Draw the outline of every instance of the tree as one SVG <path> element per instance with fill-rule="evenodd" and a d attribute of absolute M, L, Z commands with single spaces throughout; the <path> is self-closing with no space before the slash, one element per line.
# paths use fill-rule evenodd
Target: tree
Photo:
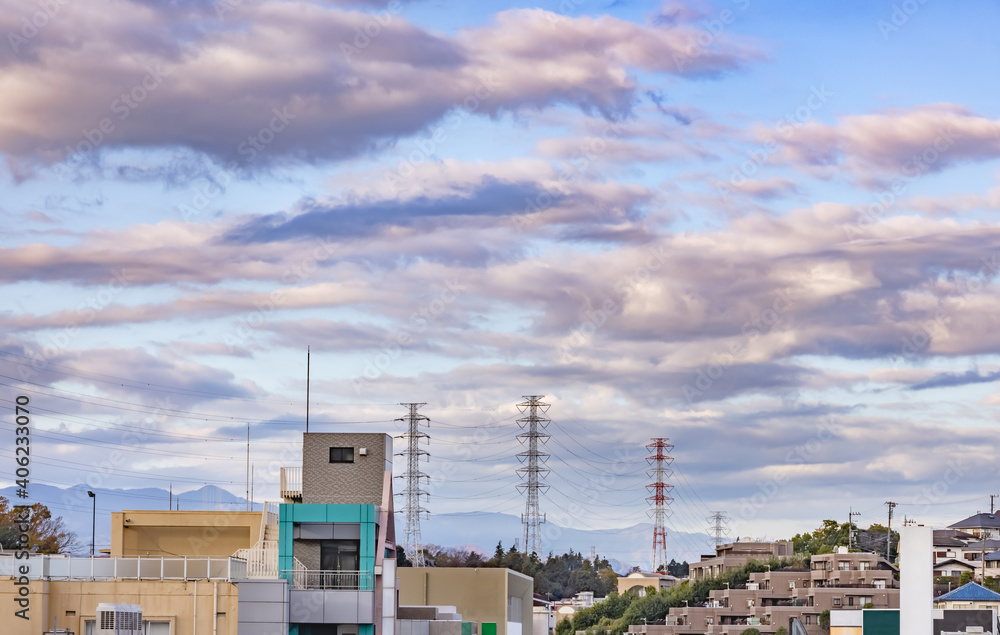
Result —
<path fill-rule="evenodd" d="M 819 617 L 819 625 L 821 629 L 825 630 L 829 630 L 830 626 L 830 610 L 824 610 Z"/>
<path fill-rule="evenodd" d="M 761 635 L 761 631 L 753 626 L 742 631 L 740 635 Z"/>
<path fill-rule="evenodd" d="M 406 555 L 405 551 L 403 547 L 397 544 L 396 549 L 396 561 L 398 567 L 412 567 L 412 563 Z"/>
<path fill-rule="evenodd" d="M 558 622 L 555 631 L 555 635 L 572 635 L 573 631 L 573 627 L 571 621 L 565 617 Z"/>
<path fill-rule="evenodd" d="M 75 534 L 67 530 L 61 517 L 53 518 L 47 507 L 39 502 L 16 511 L 5 497 L 0 497 L 0 544 L 6 550 L 15 550 L 24 548 L 33 553 L 49 554 L 68 553 L 79 546 Z M 22 518 L 26 518 L 28 540 L 27 545 L 19 545 Z"/>
<path fill-rule="evenodd" d="M 788 629 L 784 626 L 780 627 L 775 631 L 775 635 L 788 635 Z"/>
<path fill-rule="evenodd" d="M 959 585 L 961 586 L 967 584 L 972 581 L 973 574 L 969 571 L 965 571 L 960 574 Z"/>

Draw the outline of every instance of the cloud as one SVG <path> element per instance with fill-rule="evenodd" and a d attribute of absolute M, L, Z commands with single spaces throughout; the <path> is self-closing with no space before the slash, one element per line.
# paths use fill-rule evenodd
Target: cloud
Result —
<path fill-rule="evenodd" d="M 833 166 L 846 167 L 860 182 L 872 182 L 871 176 L 914 178 L 966 162 L 982 162 L 1000 157 L 1000 121 L 978 116 L 961 104 L 939 103 L 861 115 L 845 115 L 834 125 L 812 121 L 782 130 L 757 129 L 758 140 L 776 143 L 781 148 L 777 159 L 818 174 L 824 174 Z"/>
<path fill-rule="evenodd" d="M 329 236 L 339 239 L 369 235 L 387 226 L 400 227 L 419 226 L 422 220 L 439 217 L 508 216 L 523 212 L 526 202 L 538 197 L 542 191 L 537 184 L 505 182 L 485 175 L 481 181 L 462 195 L 454 195 L 432 198 L 422 196 L 407 200 L 387 199 L 330 206 L 312 201 L 300 203 L 301 213 L 291 217 L 284 215 L 272 215 L 255 218 L 228 233 L 225 240 L 236 243 L 269 242 L 315 236 Z M 558 204 L 563 197 L 557 194 L 554 198 Z M 446 222 L 457 222 L 453 217 Z"/>
<path fill-rule="evenodd" d="M 910 386 L 909 390 L 917 391 L 938 388 L 953 387 L 974 384 L 993 382 L 1000 378 L 1000 371 L 982 373 L 977 369 L 973 369 L 960 373 L 952 373 L 950 372 L 940 373 L 920 383 Z"/>
<path fill-rule="evenodd" d="M 443 37 L 408 23 L 398 11 L 356 12 L 314 3 L 265 1 L 224 6 L 233 9 L 219 16 L 208 5 L 119 3 L 114 11 L 101 11 L 84 3 L 60 4 L 60 13 L 35 36 L 1 54 L 0 92 L 7 95 L 0 120 L 0 148 L 16 166 L 38 161 L 76 167 L 96 148 L 189 148 L 240 166 L 338 159 L 390 146 L 399 138 L 418 133 L 451 113 L 488 115 L 565 105 L 617 119 L 629 114 L 639 89 L 631 69 L 698 77 L 739 68 L 757 56 L 754 50 L 723 38 L 681 68 L 672 61 L 695 31 L 692 25 L 641 25 L 605 16 L 568 18 L 539 10 L 504 10 L 489 24 Z M 16 0 L 1 0 L 0 32 L 20 30 Z M 72 101 L 57 97 L 73 93 Z"/>

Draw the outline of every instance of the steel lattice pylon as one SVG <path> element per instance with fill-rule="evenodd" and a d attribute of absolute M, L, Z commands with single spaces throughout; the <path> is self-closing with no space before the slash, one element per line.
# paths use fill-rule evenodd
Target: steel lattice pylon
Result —
<path fill-rule="evenodd" d="M 726 516 L 724 511 L 713 511 L 707 519 L 710 524 L 709 531 L 714 538 L 709 543 L 715 547 L 722 545 L 728 535 L 730 530 L 727 526 L 731 520 Z"/>
<path fill-rule="evenodd" d="M 407 416 L 395 420 L 408 422 L 408 432 L 395 438 L 407 439 L 407 449 L 395 456 L 405 456 L 407 464 L 405 473 L 397 477 L 405 480 L 405 488 L 397 494 L 403 497 L 404 503 L 402 511 L 405 516 L 405 524 L 403 545 L 414 567 L 425 567 L 424 555 L 420 527 L 420 515 L 429 512 L 421 506 L 421 497 L 427 497 L 429 493 L 421 488 L 421 479 L 427 479 L 428 475 L 420 471 L 419 462 L 421 457 L 429 457 L 429 453 L 418 446 L 422 442 L 429 443 L 429 435 L 419 430 L 420 423 L 425 422 L 429 425 L 430 419 L 416 412 L 426 403 L 400 403 L 409 410 Z"/>
<path fill-rule="evenodd" d="M 527 416 L 516 419 L 521 428 L 526 428 L 526 432 L 521 433 L 517 437 L 522 444 L 527 442 L 528 450 L 518 454 L 517 458 L 525 465 L 517 470 L 518 475 L 527 480 L 517 486 L 518 490 L 526 493 L 526 503 L 525 512 L 522 516 L 522 523 L 524 527 L 523 546 L 524 554 L 541 553 L 541 524 L 545 522 L 545 515 L 539 511 L 539 493 L 549 488 L 540 481 L 550 472 L 543 465 L 550 455 L 539 450 L 539 442 L 544 444 L 550 436 L 543 431 L 551 419 L 543 415 L 548 411 L 550 404 L 542 403 L 543 395 L 529 395 L 522 397 L 527 401 L 517 404 L 518 411 L 523 414 L 527 411 Z"/>
<path fill-rule="evenodd" d="M 646 499 L 654 504 L 654 508 L 649 512 L 654 520 L 651 565 L 654 572 L 666 567 L 666 526 L 665 522 L 670 513 L 667 507 L 674 499 L 668 495 L 674 486 L 667 483 L 666 479 L 673 475 L 669 467 L 673 460 L 668 454 L 674 447 L 667 438 L 652 438 L 651 443 L 644 446 L 650 450 L 651 455 L 646 458 L 652 467 L 646 471 L 650 477 L 655 479 L 654 483 L 646 485 L 647 489 L 654 494 Z"/>

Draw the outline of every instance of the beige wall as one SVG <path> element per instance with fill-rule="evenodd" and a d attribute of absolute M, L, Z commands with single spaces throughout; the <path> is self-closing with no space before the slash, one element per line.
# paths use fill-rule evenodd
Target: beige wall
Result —
<path fill-rule="evenodd" d="M 217 583 L 217 635 L 237 635 L 238 611 L 237 587 L 230 582 L 194 581 L 52 581 L 32 580 L 29 584 L 29 621 L 12 617 L 16 587 L 5 579 L 0 586 L 0 605 L 10 612 L 4 617 L 0 631 L 6 635 L 38 635 L 51 628 L 55 617 L 60 629 L 69 628 L 77 635 L 83 635 L 84 620 L 95 618 L 97 605 L 101 603 L 140 604 L 145 620 L 171 621 L 171 635 L 195 635 L 194 627 L 195 611 L 197 611 L 197 635 L 213 634 L 213 601 Z"/>
<path fill-rule="evenodd" d="M 302 485 L 302 502 L 306 504 L 382 504 L 382 490 L 385 471 L 391 471 L 392 451 L 390 436 L 379 433 L 310 433 L 303 436 Z M 354 463 L 329 463 L 329 447 L 354 447 Z M 360 456 L 360 448 L 366 448 L 367 456 Z"/>
<path fill-rule="evenodd" d="M 522 606 L 520 621 L 523 635 L 531 635 L 533 622 L 533 579 L 508 569 L 490 568 L 418 568 L 404 567 L 397 570 L 399 581 L 399 605 L 404 606 L 456 606 L 464 621 L 497 623 L 497 635 L 507 635 L 507 596 L 520 597 Z"/>
<path fill-rule="evenodd" d="M 262 518 L 262 512 L 190 511 L 150 511 L 130 510 L 112 514 L 111 556 L 178 556 L 191 555 L 228 557 L 239 549 L 252 547 L 258 540 Z"/>

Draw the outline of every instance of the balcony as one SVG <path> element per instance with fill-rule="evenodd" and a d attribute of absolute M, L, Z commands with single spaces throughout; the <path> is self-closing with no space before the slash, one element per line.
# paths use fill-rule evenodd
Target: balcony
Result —
<path fill-rule="evenodd" d="M 286 499 L 297 500 L 302 501 L 302 467 L 282 467 L 280 471 L 280 492 L 282 497 Z"/>
<path fill-rule="evenodd" d="M 333 590 L 370 591 L 374 589 L 372 572 L 366 571 L 343 571 L 294 569 L 281 571 L 281 577 L 289 580 L 291 590 Z"/>

